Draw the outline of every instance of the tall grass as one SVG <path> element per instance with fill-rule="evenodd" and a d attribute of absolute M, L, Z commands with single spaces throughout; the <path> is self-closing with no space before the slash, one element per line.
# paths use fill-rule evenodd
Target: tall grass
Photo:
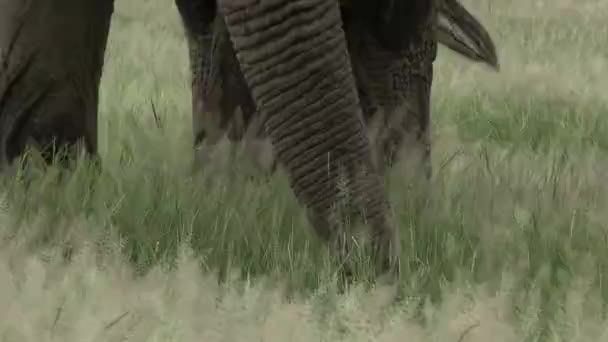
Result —
<path fill-rule="evenodd" d="M 343 295 L 336 294 L 334 278 L 335 269 L 326 247 L 310 229 L 282 174 L 268 180 L 250 176 L 247 157 L 235 165 L 211 165 L 204 174 L 192 175 L 189 82 L 187 54 L 179 19 L 171 1 L 142 0 L 117 2 L 100 95 L 100 145 L 103 167 L 100 172 L 84 161 L 67 175 L 55 167 L 1 180 L 0 337 L 7 341 L 46 340 L 74 341 L 147 340 L 214 341 L 337 341 L 341 340 L 420 341 L 608 341 L 606 314 L 608 301 L 608 181 L 608 98 L 603 90 L 608 89 L 608 4 L 601 0 L 515 1 L 463 0 L 489 29 L 498 45 L 502 71 L 497 74 L 442 49 L 437 62 L 433 93 L 433 160 L 435 173 L 429 198 L 424 196 L 409 180 L 403 167 L 396 167 L 390 178 L 390 197 L 403 237 L 403 301 L 390 306 L 388 289 L 358 287 Z M 155 122 L 152 105 L 161 121 Z"/>

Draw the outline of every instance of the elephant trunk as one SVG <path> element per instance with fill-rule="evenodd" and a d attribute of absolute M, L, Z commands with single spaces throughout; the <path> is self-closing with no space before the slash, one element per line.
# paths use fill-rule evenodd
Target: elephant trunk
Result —
<path fill-rule="evenodd" d="M 225 0 L 222 7 L 226 21 L 242 70 L 261 115 L 266 117 L 266 130 L 271 139 L 278 160 L 287 170 L 292 188 L 299 201 L 308 208 L 313 227 L 323 237 L 340 239 L 337 230 L 342 220 L 334 218 L 336 208 L 346 189 L 348 212 L 363 217 L 372 228 L 372 238 L 381 255 L 379 259 L 384 267 L 389 266 L 399 252 L 399 238 L 387 218 L 387 200 L 383 182 L 373 165 L 370 145 L 366 133 L 350 64 L 337 0 L 249 0 L 233 1 Z"/>

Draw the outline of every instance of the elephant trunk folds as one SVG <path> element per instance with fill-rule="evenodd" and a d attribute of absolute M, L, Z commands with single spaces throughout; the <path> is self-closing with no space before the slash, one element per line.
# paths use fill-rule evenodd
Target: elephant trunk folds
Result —
<path fill-rule="evenodd" d="M 225 0 L 223 9 L 229 31 L 244 75 L 261 114 L 267 118 L 266 127 L 279 161 L 288 171 L 292 188 L 300 202 L 308 208 L 313 226 L 321 236 L 333 239 L 342 220 L 334 217 L 336 206 L 346 197 L 347 214 L 362 216 L 373 229 L 373 238 L 382 255 L 380 259 L 383 263 L 394 261 L 391 256 L 398 254 L 398 238 L 387 218 L 387 201 L 384 186 L 372 162 L 370 146 L 366 133 L 350 64 L 337 0 L 298 0 L 238 1 Z"/>

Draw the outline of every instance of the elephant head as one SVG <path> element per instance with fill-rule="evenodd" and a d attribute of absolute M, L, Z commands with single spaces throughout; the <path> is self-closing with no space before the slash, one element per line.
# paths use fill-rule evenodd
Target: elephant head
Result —
<path fill-rule="evenodd" d="M 379 40 L 375 39 L 369 18 L 357 16 L 350 1 L 340 1 L 340 9 L 351 61 L 355 70 L 355 78 L 366 121 L 375 120 L 380 109 L 386 109 L 392 99 L 396 99 L 401 106 L 406 98 L 410 104 L 418 102 L 418 106 L 409 110 L 409 133 L 416 133 L 415 118 L 428 116 L 428 110 L 424 105 L 430 95 L 428 91 L 418 94 L 416 81 L 431 83 L 433 75 L 424 73 L 432 70 L 414 62 L 417 58 L 431 65 L 435 56 L 432 30 L 421 29 L 417 32 L 428 32 L 430 48 L 425 52 L 425 45 L 406 36 L 402 45 L 406 45 L 407 38 L 411 44 L 408 51 L 402 48 L 396 52 L 384 46 L 379 46 Z M 240 141 L 247 131 L 249 137 L 259 139 L 265 136 L 263 125 L 264 118 L 257 114 L 235 58 L 223 18 L 223 16 L 206 17 L 208 29 L 199 36 L 207 37 L 205 46 L 191 43 L 197 40 L 189 38 L 194 77 L 193 98 L 202 105 L 193 111 L 196 149 L 204 143 L 214 145 L 221 134 L 228 130 L 228 137 L 234 141 Z M 494 43 L 491 37 L 477 19 L 455 0 L 443 0 L 438 7 L 436 19 L 428 26 L 433 28 L 437 44 L 445 46 L 472 61 L 484 63 L 498 71 L 498 63 Z M 395 154 L 390 151 L 399 148 L 405 133 L 395 125 L 390 125 L 391 120 L 384 120 L 382 131 L 389 134 L 382 140 L 380 152 L 391 165 Z M 397 78 L 394 82 L 407 82 L 403 89 L 391 89 L 388 84 L 391 71 Z M 425 147 L 423 142 L 415 139 L 408 147 Z M 377 59 L 377 71 L 370 65 L 369 58 Z M 191 38 L 193 30 L 187 28 L 195 26 L 184 22 Z M 201 154 L 195 151 L 196 165 L 201 163 L 199 159 Z M 271 173 L 276 169 L 276 159 L 270 169 Z M 373 53 L 385 55 L 376 57 L 369 57 Z M 419 137 L 426 137 L 423 130 Z M 389 70 L 399 68 L 400 64 L 403 70 Z M 188 12 L 183 7 L 181 12 Z M 200 25 L 201 19 L 195 22 Z"/>

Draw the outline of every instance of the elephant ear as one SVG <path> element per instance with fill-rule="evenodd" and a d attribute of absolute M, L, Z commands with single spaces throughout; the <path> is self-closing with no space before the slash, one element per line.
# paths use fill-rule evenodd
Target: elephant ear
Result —
<path fill-rule="evenodd" d="M 498 72 L 500 68 L 495 46 L 491 36 L 479 21 L 465 8 L 456 0 L 444 0 L 439 7 L 438 13 L 437 24 L 435 28 L 438 43 L 442 44 L 452 50 L 472 60 L 484 63 L 491 67 Z"/>
<path fill-rule="evenodd" d="M 413 40 L 422 38 L 421 32 L 425 26 L 431 23 L 434 5 L 436 0 L 351 0 L 354 17 L 364 22 L 371 32 L 383 47 L 389 50 L 398 51 L 408 47 Z M 341 4 L 348 3 L 348 0 L 342 0 Z"/>

